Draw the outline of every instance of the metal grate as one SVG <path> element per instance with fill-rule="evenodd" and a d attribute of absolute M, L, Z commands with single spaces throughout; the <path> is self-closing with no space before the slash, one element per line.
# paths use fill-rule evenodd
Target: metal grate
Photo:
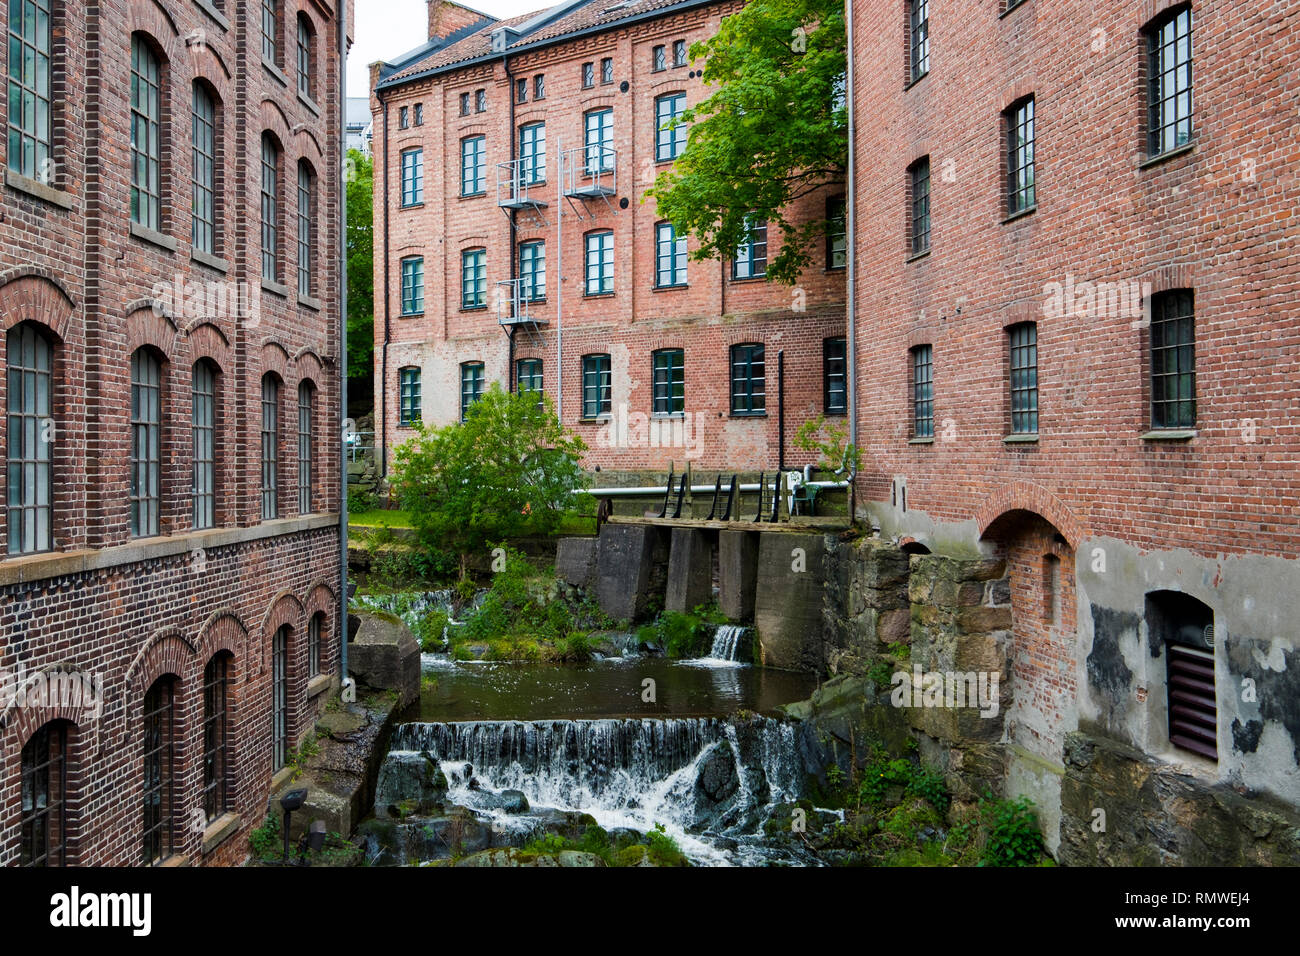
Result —
<path fill-rule="evenodd" d="M 33 867 L 66 866 L 68 833 L 67 820 L 67 722 L 55 721 L 40 728 L 23 748 L 21 755 L 21 865 Z"/>
<path fill-rule="evenodd" d="M 1213 654 L 1193 647 L 1169 643 L 1167 647 L 1167 683 L 1170 742 L 1177 746 L 1217 761 L 1217 708 Z"/>

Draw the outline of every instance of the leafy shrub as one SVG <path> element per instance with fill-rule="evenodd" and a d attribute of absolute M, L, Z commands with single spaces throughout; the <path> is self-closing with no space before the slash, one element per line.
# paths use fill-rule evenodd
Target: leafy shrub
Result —
<path fill-rule="evenodd" d="M 1042 853 L 1042 841 L 1032 801 L 1023 796 L 1015 800 L 987 800 L 981 802 L 981 821 L 987 832 L 980 865 L 1008 867 L 1036 865 Z"/>
<path fill-rule="evenodd" d="M 277 859 L 283 851 L 283 845 L 281 833 L 281 822 L 278 816 L 272 813 L 268 813 L 261 827 L 251 830 L 249 836 L 250 848 L 254 856 L 263 862 L 267 862 Z"/>
<path fill-rule="evenodd" d="M 416 631 L 423 651 L 430 652 L 442 649 L 447 642 L 446 637 L 450 619 L 446 611 L 439 609 L 435 609 L 428 612 L 418 620 Z"/>

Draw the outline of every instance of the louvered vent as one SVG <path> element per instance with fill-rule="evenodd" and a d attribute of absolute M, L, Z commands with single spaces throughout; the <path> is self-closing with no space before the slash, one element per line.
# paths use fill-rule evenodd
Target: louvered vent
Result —
<path fill-rule="evenodd" d="M 1217 711 L 1213 654 L 1193 647 L 1170 643 L 1166 645 L 1168 668 L 1167 678 L 1170 742 L 1181 748 L 1217 760 Z"/>

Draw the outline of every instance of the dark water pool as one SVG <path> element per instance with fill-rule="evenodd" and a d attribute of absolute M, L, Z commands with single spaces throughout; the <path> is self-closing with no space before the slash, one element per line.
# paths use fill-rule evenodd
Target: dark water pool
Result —
<path fill-rule="evenodd" d="M 581 666 L 511 662 L 453 662 L 443 657 L 424 656 L 426 678 L 436 678 L 436 687 L 423 687 L 418 719 L 429 722 L 619 718 L 630 717 L 698 717 L 727 715 L 741 709 L 762 713 L 770 712 L 781 705 L 808 698 L 818 682 L 811 675 L 719 662 L 670 660 L 662 658 L 613 658 Z"/>

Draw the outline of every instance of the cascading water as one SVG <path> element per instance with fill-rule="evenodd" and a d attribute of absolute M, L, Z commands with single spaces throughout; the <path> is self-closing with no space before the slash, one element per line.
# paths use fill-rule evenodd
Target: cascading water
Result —
<path fill-rule="evenodd" d="M 395 731 L 391 750 L 380 775 L 376 811 L 410 796 L 411 767 L 422 761 L 439 764 L 448 781 L 447 801 L 493 819 L 498 826 L 527 826 L 518 815 L 502 809 L 501 791 L 520 790 L 533 808 L 588 813 L 606 830 L 631 829 L 644 832 L 661 823 L 696 863 L 722 865 L 771 859 L 758 838 L 774 804 L 797 800 L 805 772 L 795 724 L 765 717 L 405 723 Z"/>
<path fill-rule="evenodd" d="M 748 628 L 740 625 L 721 625 L 715 633 L 709 657 L 713 660 L 735 662 L 739 660 L 738 654 L 742 647 L 742 639 L 748 634 Z"/>

